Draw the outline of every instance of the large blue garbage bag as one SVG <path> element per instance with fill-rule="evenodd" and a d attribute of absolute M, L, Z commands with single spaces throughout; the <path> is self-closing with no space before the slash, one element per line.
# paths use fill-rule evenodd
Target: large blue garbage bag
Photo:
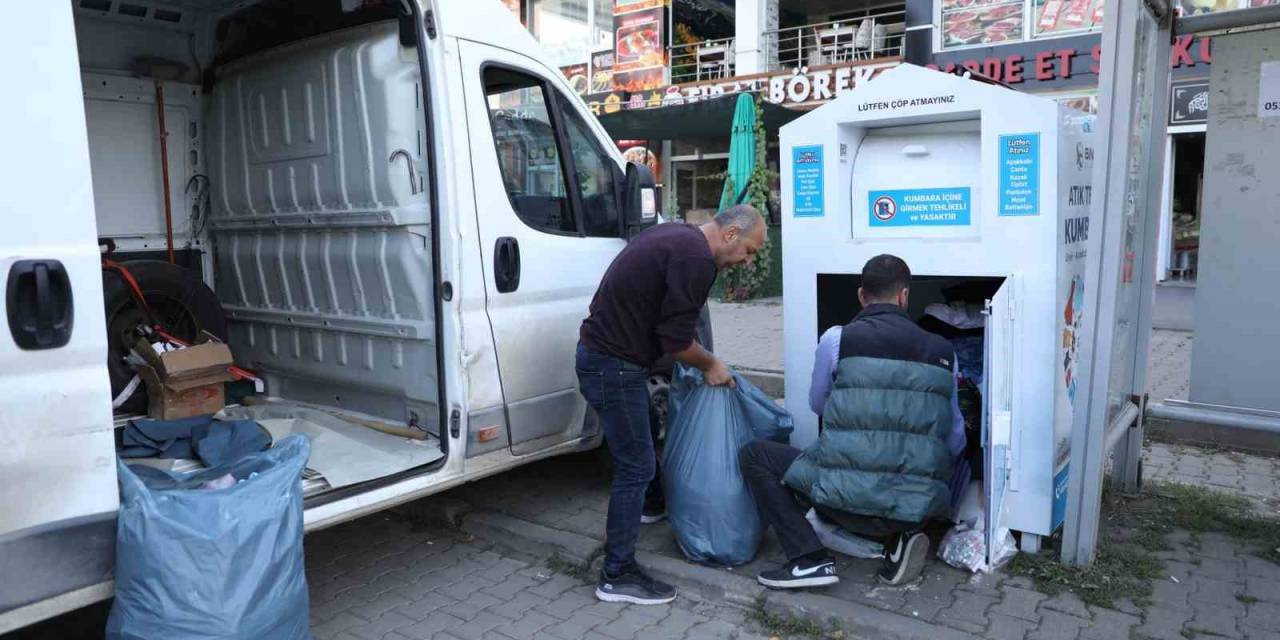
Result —
<path fill-rule="evenodd" d="M 107 640 L 309 640 L 309 597 L 304 570 L 302 491 L 300 477 L 309 455 L 310 443 L 306 436 L 294 435 L 281 440 L 275 447 L 220 466 L 189 473 L 169 473 L 151 468 L 118 464 L 121 499 L 118 524 L 115 599 L 107 624 Z M 222 489 L 201 489 L 200 485 L 230 475 L 238 483 Z"/>
<path fill-rule="evenodd" d="M 671 385 L 669 412 L 671 417 L 667 431 L 662 469 L 667 509 L 677 541 L 683 553 L 692 561 L 707 564 L 733 566 L 751 561 L 758 549 L 764 531 L 757 509 L 738 467 L 738 450 L 756 437 L 787 443 L 794 425 L 790 414 L 748 381 L 734 373 L 737 389 L 707 386 L 700 371 L 677 364 Z"/>

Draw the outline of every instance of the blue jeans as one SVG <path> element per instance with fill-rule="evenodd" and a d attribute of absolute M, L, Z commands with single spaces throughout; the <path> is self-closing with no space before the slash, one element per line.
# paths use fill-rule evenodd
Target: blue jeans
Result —
<path fill-rule="evenodd" d="M 655 451 L 655 438 L 650 417 L 650 400 L 647 385 L 649 372 L 645 367 L 623 360 L 589 351 L 579 344 L 576 355 L 576 367 L 582 394 L 600 419 L 604 437 L 613 461 L 613 477 L 606 525 L 605 572 L 616 575 L 633 563 L 636 543 L 647 492 L 651 502 L 661 499 Z"/>

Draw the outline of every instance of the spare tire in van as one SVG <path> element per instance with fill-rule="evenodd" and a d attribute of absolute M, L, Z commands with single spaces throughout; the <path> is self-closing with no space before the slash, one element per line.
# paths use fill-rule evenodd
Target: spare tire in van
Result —
<path fill-rule="evenodd" d="M 122 262 L 137 282 L 148 304 L 163 328 L 175 337 L 193 342 L 203 330 L 225 341 L 227 334 L 225 313 L 216 295 L 193 270 L 161 261 L 139 260 Z M 147 315 L 136 302 L 132 289 L 119 272 L 113 269 L 103 269 L 104 305 L 108 344 L 108 368 L 113 398 L 118 396 L 136 373 L 123 359 L 138 338 L 137 327 L 148 323 Z M 145 412 L 147 407 L 146 389 L 141 386 L 119 410 L 134 413 Z"/>

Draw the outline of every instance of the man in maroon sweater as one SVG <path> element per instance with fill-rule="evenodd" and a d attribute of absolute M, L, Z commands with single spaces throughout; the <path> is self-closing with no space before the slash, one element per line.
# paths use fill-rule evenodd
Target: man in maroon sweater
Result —
<path fill-rule="evenodd" d="M 600 418 L 614 467 L 606 531 L 606 558 L 596 593 L 599 600 L 656 605 L 674 600 L 675 588 L 648 577 L 635 563 L 634 556 L 646 489 L 655 476 L 656 460 L 650 422 L 647 382 L 651 365 L 665 354 L 702 371 L 709 385 L 734 385 L 729 368 L 695 340 L 696 323 L 720 268 L 750 262 L 765 240 L 765 223 L 759 212 L 745 204 L 721 211 L 714 220 L 702 225 L 660 224 L 637 235 L 617 257 L 607 271 L 590 306 L 590 315 L 582 324 L 576 362 L 581 392 Z M 645 514 L 650 522 L 660 518 L 660 514 Z"/>

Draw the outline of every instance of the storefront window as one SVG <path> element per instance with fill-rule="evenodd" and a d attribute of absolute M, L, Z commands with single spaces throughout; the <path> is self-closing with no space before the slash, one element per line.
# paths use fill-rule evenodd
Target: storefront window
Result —
<path fill-rule="evenodd" d="M 614 0 L 591 0 L 592 6 L 592 51 L 610 50 L 614 49 L 614 22 L 613 18 L 614 6 Z"/>
<path fill-rule="evenodd" d="M 672 154 L 677 157 L 684 156 L 697 156 L 702 154 L 723 153 L 729 153 L 729 140 L 727 135 L 722 137 L 712 138 L 685 138 L 672 141 Z"/>
<path fill-rule="evenodd" d="M 1025 0 L 941 0 L 943 47 L 953 47 L 978 44 L 997 43 L 1019 40 L 1023 38 Z"/>
<path fill-rule="evenodd" d="M 1057 35 L 1102 28 L 1105 0 L 1034 0 L 1034 34 L 1039 35 Z"/>
<path fill-rule="evenodd" d="M 531 0 L 532 12 L 531 31 L 547 51 L 551 59 L 557 66 L 586 65 L 592 52 L 613 48 L 613 0 Z"/>
<path fill-rule="evenodd" d="M 675 186 L 675 203 L 681 218 L 690 222 L 702 222 L 714 216 L 718 209 L 724 186 L 724 179 L 716 177 L 727 169 L 728 159 L 708 159 L 693 161 L 682 161 L 673 163 L 673 170 Z"/>
<path fill-rule="evenodd" d="M 588 0 L 532 0 L 532 31 L 557 66 L 564 66 L 586 61 L 590 50 L 590 28 L 588 20 Z"/>

